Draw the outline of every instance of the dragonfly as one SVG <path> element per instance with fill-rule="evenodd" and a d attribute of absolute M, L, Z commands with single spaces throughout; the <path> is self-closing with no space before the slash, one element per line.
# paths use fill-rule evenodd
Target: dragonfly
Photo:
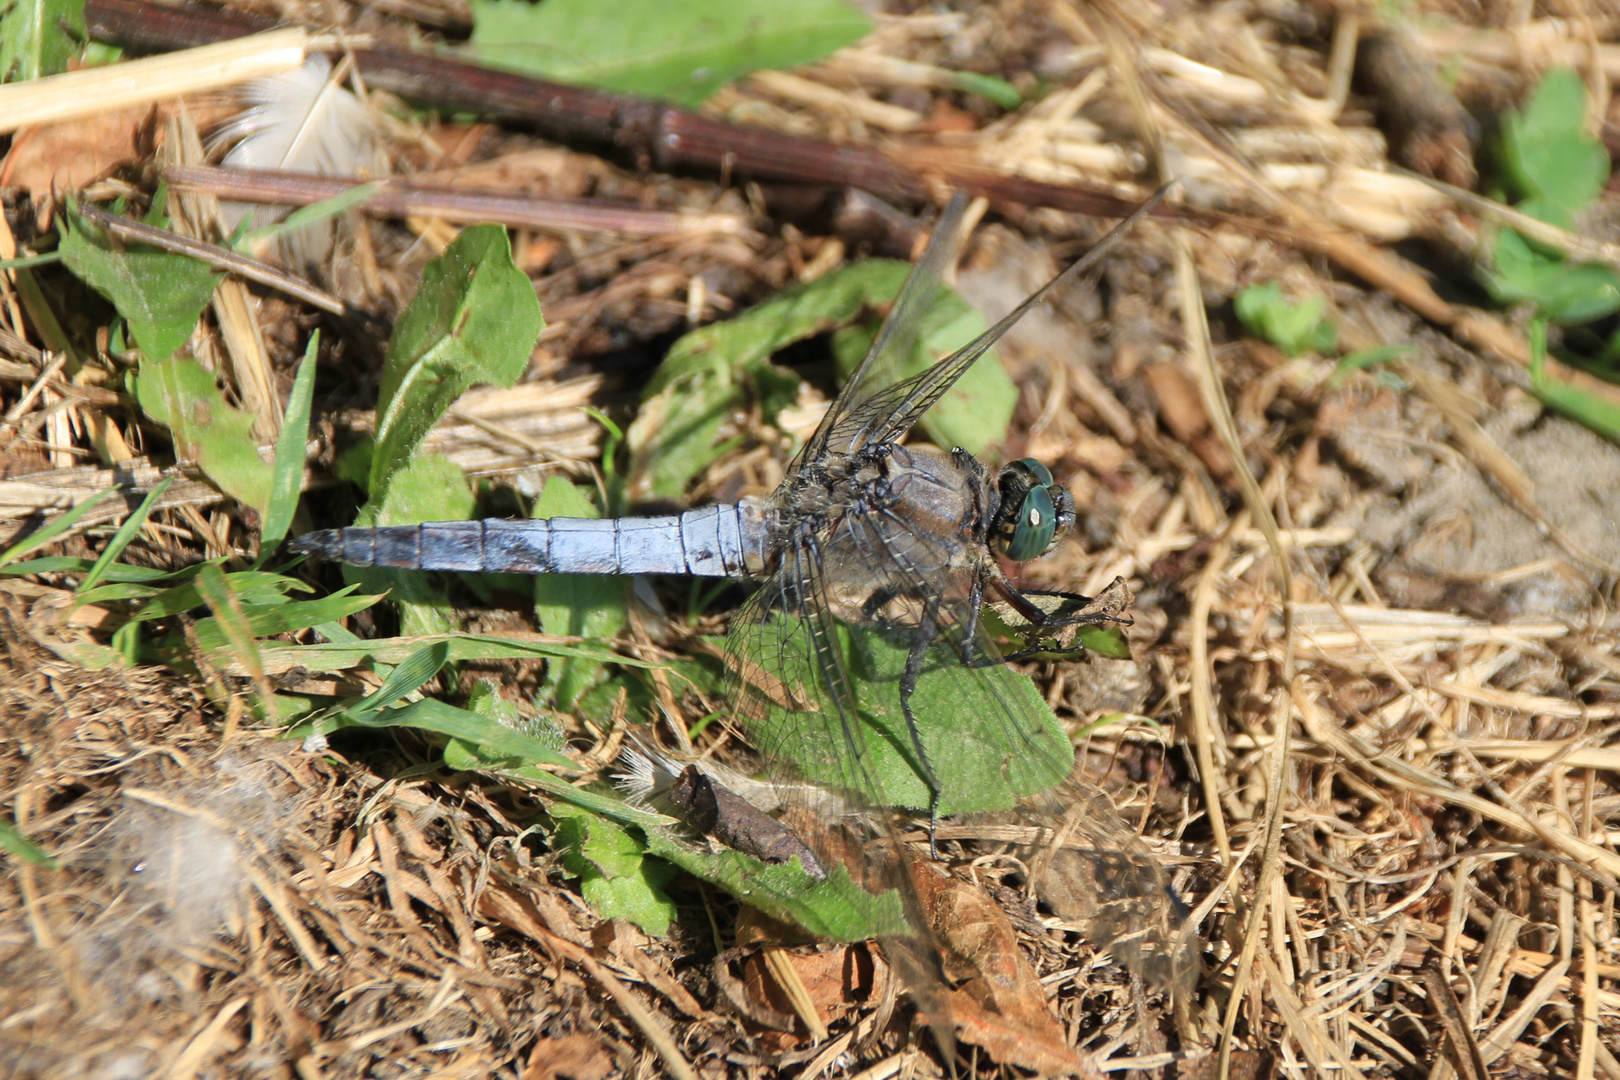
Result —
<path fill-rule="evenodd" d="M 1017 588 L 1002 567 L 1047 555 L 1075 522 L 1076 502 L 1042 462 L 1023 457 L 993 472 L 967 451 L 907 442 L 907 436 L 932 405 L 1026 313 L 1097 264 L 1152 202 L 975 340 L 912 377 L 898 377 L 955 256 L 966 202 L 957 195 L 943 213 L 867 354 L 769 496 L 663 516 L 460 521 L 318 531 L 295 539 L 293 550 L 361 566 L 444 571 L 700 576 L 748 579 L 758 586 L 732 618 L 724 650 L 734 715 L 773 775 L 834 792 L 847 812 L 872 817 L 891 807 L 928 813 L 930 855 L 938 859 L 942 822 L 966 821 L 954 831 L 1001 836 L 1028 868 L 1030 889 L 1146 981 L 1184 998 L 1197 972 L 1198 943 L 1164 868 L 1098 789 L 1075 776 L 1075 748 L 1030 679 L 1005 666 L 1010 661 L 1080 655 L 1082 628 L 1128 622 L 1129 591 L 1120 579 L 1095 596 Z M 906 900 L 912 969 L 927 968 L 932 947 L 914 901 Z"/>

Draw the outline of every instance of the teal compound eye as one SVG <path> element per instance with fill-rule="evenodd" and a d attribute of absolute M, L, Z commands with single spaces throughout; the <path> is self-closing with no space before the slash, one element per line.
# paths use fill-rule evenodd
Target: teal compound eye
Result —
<path fill-rule="evenodd" d="M 1015 561 L 1027 561 L 1045 554 L 1073 521 L 1072 500 L 1065 489 L 1055 481 L 1047 467 L 1035 459 L 1025 458 L 1011 463 L 1002 470 L 997 481 L 1000 500 L 992 532 L 994 545 L 1006 557 Z"/>

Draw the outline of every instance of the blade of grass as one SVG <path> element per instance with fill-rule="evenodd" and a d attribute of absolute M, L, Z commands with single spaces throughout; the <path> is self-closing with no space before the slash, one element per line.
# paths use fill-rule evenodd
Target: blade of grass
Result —
<path fill-rule="evenodd" d="M 1620 411 L 1602 399 L 1584 392 L 1580 388 L 1562 380 L 1546 375 L 1546 319 L 1538 318 L 1532 321 L 1530 328 L 1531 362 L 1529 370 L 1531 392 L 1546 405 L 1616 443 L 1620 443 Z"/>
<path fill-rule="evenodd" d="M 385 181 L 374 181 L 358 185 L 336 195 L 297 209 L 279 222 L 257 229 L 246 231 L 231 244 L 239 253 L 248 254 L 260 244 L 309 224 L 338 215 L 372 197 L 384 186 Z"/>
<path fill-rule="evenodd" d="M 289 531 L 297 506 L 302 485 L 319 337 L 319 330 L 312 334 L 296 375 L 286 410 L 274 460 L 270 495 L 261 535 L 259 565 L 280 546 Z"/>
<path fill-rule="evenodd" d="M 88 573 L 95 560 L 62 556 L 53 556 L 24 561 L 0 568 L 0 574 L 11 575 L 25 575 L 49 573 Z M 193 576 L 196 570 L 195 566 L 173 571 L 119 564 L 109 566 L 103 579 L 110 582 L 155 582 L 181 579 Z"/>
<path fill-rule="evenodd" d="M 380 688 L 343 712 L 344 719 L 359 722 L 415 691 L 431 679 L 443 668 L 449 657 L 449 643 L 441 641 L 419 649 L 393 669 Z"/>
<path fill-rule="evenodd" d="M 24 269 L 58 262 L 62 259 L 61 252 L 52 252 L 4 260 L 0 260 L 0 270 Z"/>
<path fill-rule="evenodd" d="M 198 573 L 195 583 L 198 592 L 213 612 L 228 649 L 234 659 L 252 677 L 259 700 L 258 707 L 262 715 L 270 715 L 272 694 L 264 673 L 253 631 L 220 567 L 216 564 L 208 564 Z"/>
<path fill-rule="evenodd" d="M 376 671 L 405 661 L 424 644 L 441 639 L 449 645 L 449 660 L 457 662 L 503 659 L 526 660 L 577 658 L 632 667 L 654 668 L 660 665 L 566 638 L 542 641 L 513 639 L 501 636 L 459 633 L 398 638 L 361 640 L 339 631 L 347 636 L 309 645 L 268 644 L 261 654 L 270 673 L 298 668 L 311 672 L 331 672 L 363 667 Z M 322 624 L 313 627 L 326 635 Z"/>
<path fill-rule="evenodd" d="M 136 509 L 117 530 L 112 539 L 98 557 L 75 592 L 82 594 L 95 587 L 101 580 L 109 568 L 120 557 L 173 481 L 175 477 L 171 476 L 163 479 L 151 490 Z"/>
<path fill-rule="evenodd" d="M 56 860 L 38 846 L 24 836 L 7 820 L 0 818 L 0 850 L 6 851 L 20 859 L 31 864 L 55 870 L 57 866 Z"/>
<path fill-rule="evenodd" d="M 385 710 L 373 716 L 341 717 L 333 728 L 355 726 L 382 728 L 400 726 L 412 727 L 452 737 L 468 744 L 486 764 L 513 767 L 543 764 L 578 772 L 582 766 L 542 741 L 501 724 L 498 720 L 465 710 L 431 698 L 424 698 L 401 707 Z"/>
<path fill-rule="evenodd" d="M 107 497 L 120 490 L 116 488 L 109 488 L 78 504 L 0 554 L 0 567 L 8 564 L 62 536 L 78 522 L 93 507 Z"/>

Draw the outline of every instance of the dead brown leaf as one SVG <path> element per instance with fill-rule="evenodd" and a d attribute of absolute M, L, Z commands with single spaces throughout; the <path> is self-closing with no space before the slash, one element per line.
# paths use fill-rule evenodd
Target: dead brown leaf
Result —
<path fill-rule="evenodd" d="M 1174 435 L 1193 450 L 1217 481 L 1224 480 L 1232 475 L 1230 459 L 1211 428 L 1195 382 L 1187 371 L 1170 363 L 1150 363 L 1143 368 L 1142 373 L 1157 403 L 1160 417 Z"/>
<path fill-rule="evenodd" d="M 957 1037 L 984 1050 L 996 1062 L 1046 1073 L 1076 1073 L 1087 1077 L 1100 1075 L 1090 1057 L 1070 1045 L 1065 1032 L 1048 1007 L 1045 993 L 1032 966 L 1019 947 L 1017 936 L 1006 914 L 978 887 L 949 876 L 932 863 L 914 861 L 911 871 L 939 944 L 944 948 L 948 974 L 961 983 L 949 993 L 949 1003 Z"/>
<path fill-rule="evenodd" d="M 154 106 L 144 105 L 108 112 L 77 121 L 28 128 L 18 132 L 0 170 L 0 187 L 17 187 L 46 199 L 52 191 L 76 192 L 127 164 L 135 163 L 152 152 Z"/>
<path fill-rule="evenodd" d="M 615 1070 L 614 1062 L 597 1038 L 584 1032 L 577 1032 L 558 1038 L 543 1038 L 535 1043 L 519 1080 L 557 1080 L 565 1077 L 569 1080 L 603 1080 Z"/>

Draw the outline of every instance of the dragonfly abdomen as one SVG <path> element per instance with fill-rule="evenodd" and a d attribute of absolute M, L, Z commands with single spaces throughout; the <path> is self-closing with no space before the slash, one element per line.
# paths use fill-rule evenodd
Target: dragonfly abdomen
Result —
<path fill-rule="evenodd" d="M 748 576 L 763 568 L 765 544 L 764 511 L 751 502 L 706 507 L 679 515 L 617 519 L 555 518 L 525 520 L 493 519 L 316 531 L 293 539 L 291 549 L 355 565 L 427 570 L 481 572 L 621 574 L 665 573 L 704 576 Z"/>

